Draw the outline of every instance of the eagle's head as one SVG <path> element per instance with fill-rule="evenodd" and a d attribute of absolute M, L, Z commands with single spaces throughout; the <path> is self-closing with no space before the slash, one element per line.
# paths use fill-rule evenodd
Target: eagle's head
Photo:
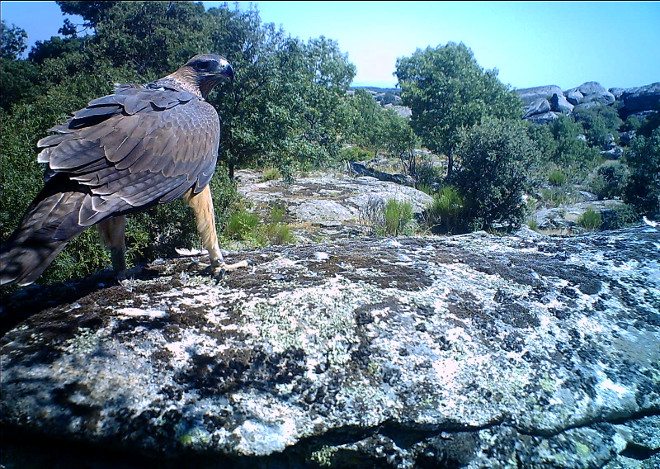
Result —
<path fill-rule="evenodd" d="M 218 55 L 212 54 L 201 54 L 193 57 L 175 73 L 177 79 L 196 85 L 200 90 L 202 97 L 206 97 L 216 85 L 224 81 L 233 81 L 234 75 L 233 69 L 226 59 Z"/>

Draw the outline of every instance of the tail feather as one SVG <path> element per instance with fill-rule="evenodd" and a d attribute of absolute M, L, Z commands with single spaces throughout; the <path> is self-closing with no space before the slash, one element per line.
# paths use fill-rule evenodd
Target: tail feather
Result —
<path fill-rule="evenodd" d="M 33 283 L 50 264 L 61 250 L 65 247 L 66 242 L 61 242 L 39 243 L 25 243 L 21 245 L 3 245 L 0 255 L 0 285 L 14 283 L 23 286 Z"/>
<path fill-rule="evenodd" d="M 80 223 L 79 218 L 80 210 L 88 194 L 78 191 L 59 192 L 50 188 L 48 183 L 43 191 L 39 194 L 28 210 L 19 227 L 5 243 L 0 246 L 0 285 L 16 283 L 22 286 L 32 284 L 48 266 L 69 241 L 88 227 Z"/>

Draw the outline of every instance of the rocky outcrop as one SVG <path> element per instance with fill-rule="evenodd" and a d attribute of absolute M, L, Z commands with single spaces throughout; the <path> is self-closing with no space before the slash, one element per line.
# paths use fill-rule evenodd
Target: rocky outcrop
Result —
<path fill-rule="evenodd" d="M 358 177 L 321 175 L 317 177 L 297 178 L 293 183 L 287 183 L 282 180 L 261 181 L 255 172 L 238 170 L 239 192 L 256 207 L 256 211 L 267 211 L 268 207 L 278 206 L 286 210 L 288 221 L 293 224 L 298 239 L 315 238 L 310 234 L 317 233 L 323 237 L 348 237 L 357 230 L 360 231 L 364 228 L 365 218 L 371 208 L 378 204 L 384 205 L 390 199 L 411 203 L 413 214 L 421 214 L 433 201 L 431 196 L 405 184 L 412 184 L 402 175 L 395 175 L 369 170 L 363 165 L 356 164 L 353 168 L 364 167 L 364 172 L 359 173 Z M 371 176 L 380 176 L 384 181 Z"/>
<path fill-rule="evenodd" d="M 589 103 L 596 103 L 602 105 L 609 105 L 614 104 L 615 98 L 613 94 L 596 82 L 587 82 L 574 89 L 567 92 L 567 94 L 572 96 L 575 102 L 571 102 L 571 104 L 577 105 Z"/>
<path fill-rule="evenodd" d="M 98 277 L 73 285 L 35 287 L 6 299 L 4 317 L 16 318 L 2 338 L 2 387 L 3 465 L 27 468 L 48 444 L 48 467 L 79 467 L 76 454 L 87 446 L 83 467 L 108 467 L 108 454 L 117 467 L 283 468 L 287 467 L 396 468 L 462 467 L 469 468 L 651 468 L 660 464 L 660 255 L 660 231 L 648 226 L 568 238 L 542 236 L 527 230 L 504 238 L 481 233 L 445 238 L 360 239 L 317 245 L 283 246 L 229 255 L 229 261 L 251 258 L 255 266 L 231 273 L 217 284 L 188 258 L 154 262 L 135 279 L 101 287 Z"/>
<path fill-rule="evenodd" d="M 660 82 L 641 87 L 628 89 L 622 91 L 619 99 L 623 103 L 619 111 L 625 117 L 634 114 L 660 110 Z"/>
<path fill-rule="evenodd" d="M 550 105 L 551 109 L 557 112 L 562 113 L 568 113 L 572 112 L 574 108 L 574 104 L 568 101 L 568 99 L 562 94 L 554 93 L 550 100 Z"/>
<path fill-rule="evenodd" d="M 563 95 L 563 92 L 561 88 L 555 85 L 548 85 L 516 90 L 517 93 L 523 102 L 524 106 L 528 106 L 534 102 L 542 99 L 549 100 L 554 94 Z"/>
<path fill-rule="evenodd" d="M 558 207 L 540 209 L 533 213 L 532 217 L 538 230 L 545 232 L 568 234 L 572 234 L 584 231 L 579 225 L 579 220 L 587 210 L 592 210 L 600 214 L 602 225 L 597 229 L 610 229 L 623 225 L 618 218 L 618 213 L 624 211 L 626 206 L 621 200 L 595 200 L 595 195 L 593 200 L 558 206 Z"/>
<path fill-rule="evenodd" d="M 660 83 L 629 89 L 615 88 L 608 90 L 597 82 L 587 82 L 577 87 L 564 92 L 556 85 L 543 86 L 516 90 L 525 107 L 524 119 L 537 123 L 546 123 L 555 119 L 562 113 L 571 114 L 573 110 L 599 106 L 616 106 L 621 118 L 625 119 L 631 115 L 635 115 L 643 118 L 652 113 L 660 111 Z"/>

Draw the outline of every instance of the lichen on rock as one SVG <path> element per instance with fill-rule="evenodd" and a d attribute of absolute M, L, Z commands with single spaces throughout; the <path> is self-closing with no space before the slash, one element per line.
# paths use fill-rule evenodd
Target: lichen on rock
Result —
<path fill-rule="evenodd" d="M 353 239 L 315 245 L 282 246 L 232 254 L 238 259 L 252 258 L 255 267 L 235 271 L 216 284 L 183 259 L 157 262 L 145 268 L 138 278 L 109 286 L 79 288 L 89 292 L 65 295 L 53 306 L 41 309 L 27 303 L 52 294 L 56 286 L 35 290 L 31 300 L 18 296 L 8 299 L 5 313 L 30 306 L 38 311 L 10 326 L 2 339 L 2 421 L 4 428 L 118 449 L 170 461 L 197 458 L 200 467 L 222 467 L 222 461 L 235 467 L 433 467 L 443 464 L 453 467 L 626 467 L 631 460 L 657 465 L 660 445 L 656 436 L 660 403 L 660 232 L 648 226 L 572 237 L 548 237 L 525 230 L 505 237 L 480 233 L 444 238 Z"/>

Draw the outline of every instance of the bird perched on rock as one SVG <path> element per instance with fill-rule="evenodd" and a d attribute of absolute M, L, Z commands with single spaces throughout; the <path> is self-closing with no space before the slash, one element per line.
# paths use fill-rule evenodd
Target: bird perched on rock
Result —
<path fill-rule="evenodd" d="M 194 57 L 172 74 L 144 86 L 127 85 L 118 87 L 113 94 L 93 100 L 65 123 L 51 129 L 54 134 L 40 140 L 38 162 L 47 164 L 44 187 L 29 207 L 19 227 L 2 246 L 0 252 L 0 284 L 15 283 L 26 285 L 34 282 L 70 240 L 92 225 L 97 225 L 102 239 L 111 251 L 113 267 L 118 274 L 125 270 L 124 245 L 125 215 L 183 197 L 195 213 L 198 229 L 215 271 L 228 270 L 242 265 L 226 266 L 218 245 L 209 183 L 215 169 L 220 138 L 220 123 L 217 111 L 204 99 L 215 86 L 224 80 L 233 80 L 234 73 L 229 63 L 218 55 L 207 54 Z"/>

